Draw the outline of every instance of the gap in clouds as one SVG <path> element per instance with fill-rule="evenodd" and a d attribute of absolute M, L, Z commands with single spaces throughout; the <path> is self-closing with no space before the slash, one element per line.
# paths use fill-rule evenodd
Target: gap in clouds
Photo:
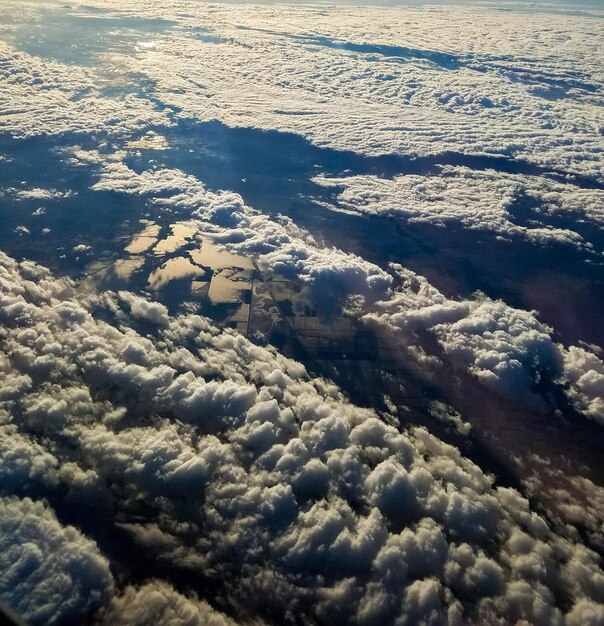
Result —
<path fill-rule="evenodd" d="M 546 175 L 549 171 L 511 158 L 447 154 L 424 158 L 407 158 L 390 155 L 372 157 L 317 147 L 298 135 L 245 128 L 230 128 L 216 121 L 199 124 L 181 120 L 176 127 L 162 130 L 172 149 L 159 152 L 143 148 L 125 160 L 138 173 L 154 167 L 176 168 L 199 178 L 211 190 L 229 189 L 239 193 L 250 206 L 270 214 L 284 214 L 326 243 L 356 254 L 384 268 L 391 262 L 404 263 L 419 273 L 427 272 L 436 286 L 449 296 L 468 297 L 478 289 L 495 299 L 502 298 L 514 306 L 532 309 L 538 301 L 544 322 L 554 325 L 566 342 L 604 343 L 604 329 L 595 323 L 598 310 L 604 306 L 604 291 L 590 288 L 601 281 L 601 263 L 594 254 L 562 242 L 543 244 L 524 241 L 520 238 L 502 238 L 486 230 L 468 230 L 452 222 L 416 223 L 325 210 L 326 205 L 339 206 L 335 189 L 322 188 L 311 180 L 316 176 L 351 176 L 369 174 L 388 178 L 400 174 L 423 174 L 437 177 L 444 165 L 465 165 L 473 168 Z M 540 203 L 520 194 L 509 211 L 511 221 L 521 226 L 573 229 L 595 246 L 596 253 L 604 252 L 604 230 L 573 212 L 539 212 Z M 574 292 L 563 317 L 558 307 L 549 305 L 544 292 L 552 288 L 551 275 L 560 275 L 561 284 Z M 582 182 L 588 187 L 601 188 L 602 184 L 593 178 Z"/>
<path fill-rule="evenodd" d="M 566 343 L 604 343 L 604 331 L 597 322 L 598 312 L 604 305 L 604 290 L 592 288 L 601 282 L 601 266 L 591 253 L 564 243 L 539 244 L 517 238 L 502 238 L 493 233 L 446 224 L 412 223 L 386 217 L 361 216 L 326 210 L 324 205 L 339 206 L 334 191 L 314 184 L 311 178 L 320 174 L 339 175 L 356 165 L 358 171 L 376 171 L 361 156 L 316 148 L 296 135 L 229 128 L 216 122 L 187 129 L 182 135 L 164 128 L 170 149 L 157 151 L 142 147 L 129 150 L 128 164 L 139 172 L 163 166 L 174 167 L 198 176 L 211 189 L 228 189 L 238 192 L 253 207 L 272 214 L 283 213 L 324 242 L 360 256 L 385 268 L 389 262 L 405 263 L 416 272 L 427 275 L 436 287 L 449 297 L 469 297 L 476 289 L 518 307 L 539 309 L 543 321 L 552 325 Z M 159 211 L 134 195 L 89 190 L 97 176 L 94 166 L 71 165 L 64 150 L 75 143 L 92 148 L 97 142 L 79 136 L 52 138 L 35 138 L 16 141 L 5 137 L 0 148 L 11 159 L 3 165 L 3 202 L 12 208 L 0 214 L 1 244 L 14 255 L 26 254 L 72 276 L 84 272 L 88 265 L 120 253 L 140 227 L 139 219 L 153 219 L 161 226 L 164 237 L 169 233 L 170 224 L 191 217 L 186 210 Z M 535 213 L 537 204 L 525 197 L 519 197 L 510 210 L 512 220 L 521 225 L 532 223 L 576 229 L 600 251 L 604 248 L 604 230 L 571 214 Z M 19 196 L 35 188 L 57 190 L 56 197 Z M 556 303 L 570 293 L 563 311 Z M 15 235 L 15 229 L 23 226 L 31 232 Z M 76 248 L 81 244 L 93 246 L 79 254 Z M 134 288 L 145 288 L 146 281 L 130 284 Z"/>
<path fill-rule="evenodd" d="M 33 55 L 79 66 L 97 67 L 99 56 L 110 53 L 134 53 L 138 42 L 145 40 L 151 41 L 156 36 L 175 26 L 177 22 L 161 19 L 148 19 L 134 15 L 127 16 L 114 14 L 101 8 L 63 5 L 59 7 L 42 7 L 38 11 L 35 19 L 22 24 L 14 31 L 12 39 L 16 48 Z"/>

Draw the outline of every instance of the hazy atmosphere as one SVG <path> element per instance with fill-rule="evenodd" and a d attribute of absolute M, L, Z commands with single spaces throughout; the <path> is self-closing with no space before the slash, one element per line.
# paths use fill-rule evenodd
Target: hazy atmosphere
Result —
<path fill-rule="evenodd" d="M 191 0 L 92 0 L 82 3 L 2 0 L 0 15 L 0 609 L 16 623 L 59 626 L 468 625 L 604 626 L 604 7 L 601 2 L 485 3 L 208 4 Z"/>

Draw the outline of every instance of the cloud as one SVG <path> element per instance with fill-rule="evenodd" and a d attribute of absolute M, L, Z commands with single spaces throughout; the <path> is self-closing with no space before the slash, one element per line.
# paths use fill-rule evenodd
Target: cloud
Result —
<path fill-rule="evenodd" d="M 586 600 L 582 600 L 573 608 L 567 617 L 567 622 L 568 626 L 596 626 L 604 621 L 604 607 L 600 604 Z"/>
<path fill-rule="evenodd" d="M 119 596 L 114 597 L 103 615 L 100 623 L 107 626 L 146 626 L 150 624 L 161 624 L 167 626 L 234 626 L 235 623 L 224 615 L 216 611 L 205 602 L 194 597 L 187 598 L 177 592 L 167 583 L 158 580 L 145 584 L 139 588 L 129 587 Z"/>
<path fill-rule="evenodd" d="M 0 597 L 12 609 L 23 616 L 32 624 L 58 624 L 90 615 L 109 598 L 113 591 L 113 583 L 107 559 L 102 556 L 94 543 L 72 527 L 64 527 L 57 520 L 52 510 L 43 502 L 36 502 L 29 499 L 1 498 L 0 503 L 0 564 L 3 572 L 0 584 Z"/>
<path fill-rule="evenodd" d="M 68 134 L 74 136 L 89 136 L 93 133 L 105 133 L 109 136 L 122 137 L 144 129 L 150 124 L 170 124 L 166 115 L 156 110 L 152 103 L 130 92 L 121 97 L 111 97 L 102 93 L 97 82 L 98 78 L 92 69 L 39 56 L 19 50 L 9 43 L 12 34 L 10 26 L 4 25 L 4 38 L 0 42 L 0 51 L 3 61 L 0 71 L 0 102 L 7 113 L 0 123 L 0 129 L 14 138 L 27 138 Z M 57 196 L 53 190 L 44 191 L 33 189 L 16 192 L 19 198 L 39 199 Z M 125 79 L 115 72 L 110 80 L 115 84 Z M 10 9 L 10 4 L 2 9 Z"/>
<path fill-rule="evenodd" d="M 491 169 L 479 171 L 464 167 L 445 166 L 437 174 L 427 175 L 409 174 L 387 178 L 371 176 L 329 177 L 321 176 L 314 179 L 318 184 L 338 191 L 337 204 L 325 206 L 334 210 L 352 211 L 372 215 L 392 216 L 411 223 L 422 223 L 440 227 L 460 225 L 466 229 L 488 231 L 504 237 L 523 237 L 537 244 L 560 243 L 591 249 L 594 245 L 572 228 L 588 219 L 592 223 L 594 236 L 604 220 L 604 191 L 600 189 L 584 189 L 570 183 L 556 182 L 545 177 L 497 172 Z M 565 220 L 564 227 L 551 225 L 552 218 Z M 531 218 L 523 217 L 528 208 Z"/>
<path fill-rule="evenodd" d="M 399 344 L 408 344 L 411 338 L 426 331 L 433 333 L 447 358 L 458 368 L 466 369 L 483 385 L 501 396 L 537 410 L 552 409 L 539 387 L 543 385 L 564 385 L 568 397 L 577 409 L 587 417 L 601 422 L 601 381 L 603 369 L 602 361 L 594 354 L 574 345 L 567 349 L 554 341 L 552 329 L 538 320 L 537 313 L 514 308 L 501 301 L 494 301 L 479 292 L 472 300 L 457 300 L 446 298 L 423 277 L 394 264 L 393 267 L 403 283 L 390 300 L 378 303 L 363 316 L 367 322 L 391 333 Z"/>
<path fill-rule="evenodd" d="M 116 591 L 108 560 L 102 556 L 96 544 L 71 526 L 63 526 L 46 502 L 12 498 L 0 498 L 0 541 L 2 552 L 0 557 L 3 573 L 0 583 L 0 597 L 6 605 L 22 616 L 31 624 L 86 623 L 94 615 L 94 624 L 132 626 L 159 623 L 171 626 L 232 626 L 236 623 L 194 596 L 186 597 L 178 593 L 165 581 L 153 580 L 138 588 L 127 586 L 120 594 Z"/>
<path fill-rule="evenodd" d="M 358 256 L 333 248 L 321 247 L 310 234 L 295 225 L 292 220 L 284 216 L 271 217 L 245 204 L 239 194 L 228 192 L 211 192 L 199 180 L 178 170 L 164 169 L 146 170 L 139 174 L 123 163 L 124 154 L 120 152 L 102 159 L 98 153 L 84 153 L 80 151 L 75 154 L 80 159 L 98 164 L 98 180 L 91 188 L 97 191 L 114 191 L 147 197 L 152 204 L 162 208 L 188 210 L 195 219 L 187 223 L 192 229 L 196 230 L 200 239 L 208 239 L 237 253 L 252 256 L 257 259 L 259 266 L 268 273 L 297 279 L 317 290 L 329 290 L 332 294 L 335 308 L 350 295 L 362 295 L 369 303 L 388 295 L 393 279 L 386 271 Z"/>
<path fill-rule="evenodd" d="M 93 248 L 89 245 L 81 243 L 73 247 L 73 252 L 79 253 L 83 253 L 88 252 Z"/>
<path fill-rule="evenodd" d="M 518 491 L 503 487 L 455 448 L 421 428 L 387 425 L 375 411 L 352 405 L 332 382 L 310 375 L 302 365 L 194 314 L 171 315 L 165 306 L 129 292 L 92 294 L 28 261 L 19 263 L 0 253 L 0 481 L 5 570 L 3 597 L 32 620 L 106 623 L 233 623 L 226 613 L 278 622 L 424 623 L 598 623 L 604 598 L 601 558 L 585 546 L 580 524 L 595 538 L 602 523 L 593 504 L 578 512 L 569 498 L 560 496 L 560 520 L 538 514 Z M 128 11 L 152 18 L 161 15 L 180 24 L 147 54 L 103 53 L 93 69 L 24 52 L 12 21 L 2 26 L 0 96 L 6 112 L 0 128 L 14 138 L 53 137 L 88 145 L 62 151 L 70 166 L 85 165 L 98 174 L 92 190 L 140 195 L 166 216 L 187 211 L 200 238 L 254 258 L 264 273 L 298 279 L 309 299 L 317 287 L 330 292 L 336 313 L 347 303 L 350 313 L 390 334 L 394 348 L 409 349 L 426 369 L 451 365 L 501 395 L 536 408 L 546 408 L 539 385 L 562 384 L 570 401 L 588 417 L 601 421 L 601 357 L 585 348 L 558 346 L 536 315 L 479 295 L 467 300 L 448 299 L 421 277 L 402 269 L 386 270 L 355 255 L 323 246 L 286 216 L 265 216 L 228 191 L 211 191 L 199 180 L 173 168 L 132 169 L 121 141 L 143 131 L 185 122 L 217 119 L 230 126 L 298 133 L 334 159 L 333 171 L 313 182 L 344 187 L 338 200 L 346 210 L 397 213 L 408 219 L 490 230 L 499 235 L 589 245 L 574 229 L 547 227 L 548 217 L 570 214 L 600 223 L 602 175 L 598 28 L 593 20 L 538 14 L 512 15 L 485 9 L 403 9 L 198 5 L 187 16 L 177 4 L 135 1 Z M 92 539 L 105 528 L 78 530 L 60 523 L 65 510 L 76 524 L 80 514 L 111 521 L 130 537 L 133 558 L 143 554 L 179 588 L 163 580 L 129 580 L 126 572 L 112 579 L 108 561 Z M 512 210 L 523 193 L 543 209 L 537 224 L 521 225 Z M 361 171 L 338 172 L 335 150 L 352 151 Z M 45 200 L 50 193 L 34 188 L 6 192 L 24 201 Z M 153 84 L 153 99 L 131 88 L 135 74 Z M 196 38 L 191 22 L 209 27 L 219 43 Z M 461 417 L 433 404 L 431 410 L 466 431 Z M 526 168 L 535 175 L 507 174 L 516 167 Z M 585 494 L 599 494 L 593 485 L 584 484 Z M 467 38 L 457 37 L 460 18 Z"/>
<path fill-rule="evenodd" d="M 569 396 L 579 410 L 599 423 L 604 424 L 604 363 L 596 354 L 581 347 L 573 346 L 563 351 L 564 363 L 564 375 L 570 386 L 567 392 Z"/>
<path fill-rule="evenodd" d="M 19 520 L 24 506 L 40 507 L 33 526 L 58 524 L 46 506 L 13 499 L 43 493 L 75 511 L 110 510 L 138 549 L 169 568 L 191 571 L 191 582 L 201 575 L 220 590 L 221 607 L 235 615 L 284 620 L 292 612 L 310 622 L 336 617 L 367 624 L 417 620 L 501 622 L 523 619 L 532 622 L 562 623 L 564 614 L 595 616 L 604 593 L 600 559 L 575 537 L 554 531 L 516 490 L 494 486 L 493 479 L 455 449 L 417 426 L 401 431 L 384 423 L 374 411 L 352 406 L 331 382 L 309 376 L 303 366 L 196 315 L 168 316 L 164 323 L 138 333 L 137 295 L 84 293 L 31 262 L 19 263 L 0 255 L 0 303 L 3 391 L 0 408 L 8 445 L 0 448 L 3 492 Z M 83 619 L 97 605 L 96 619 L 141 623 L 155 616 L 164 620 L 229 623 L 190 591 L 172 590 L 161 580 L 110 592 L 112 582 L 93 543 L 78 531 L 56 530 L 70 558 L 94 559 L 95 569 L 75 572 L 80 590 L 104 588 L 95 605 L 85 591 L 73 594 L 73 610 Z M 7 524 L 6 539 L 11 545 L 31 541 L 32 532 Z M 46 582 L 29 577 L 28 599 L 44 593 Z M 567 588 L 569 602 L 563 610 L 555 599 L 558 588 Z M 63 581 L 59 568 L 49 570 L 44 580 Z M 11 582 L 8 598 L 19 598 Z M 90 583 L 90 572 L 102 572 Z"/>
<path fill-rule="evenodd" d="M 154 78 L 164 103 L 178 110 L 178 119 L 223 121 L 226 125 L 297 133 L 317 145 L 369 155 L 403 155 L 422 158 L 454 152 L 460 155 L 501 155 L 537 166 L 602 179 L 602 162 L 599 153 L 602 122 L 597 113 L 602 101 L 598 60 L 593 57 L 601 36 L 592 19 L 561 15 L 456 7 L 423 8 L 340 7 L 330 12 L 319 6 L 286 11 L 277 7 L 226 7 L 208 9 L 194 7 L 200 23 L 211 24 L 211 35 L 221 41 L 218 45 L 178 32 L 168 33 L 153 55 L 139 55 L 126 60 L 129 66 Z M 152 10 L 174 19 L 174 4 Z M 141 0 L 134 5 L 136 11 L 150 11 Z M 465 36 L 459 38 L 458 25 L 463 22 Z"/>
<path fill-rule="evenodd" d="M 75 195 L 75 192 L 71 191 L 60 191 L 56 189 L 48 189 L 36 187 L 34 188 L 29 188 L 25 187 L 20 189 L 16 188 L 6 188 L 2 190 L 3 195 L 7 195 L 20 200 L 53 200 L 65 198 Z M 45 209 L 40 206 L 33 214 L 38 216 L 45 213 Z"/>
<path fill-rule="evenodd" d="M 122 290 L 119 294 L 120 299 L 129 306 L 131 314 L 136 318 L 146 320 L 162 326 L 167 326 L 169 321 L 168 312 L 167 308 L 163 305 L 157 302 L 150 302 L 141 297 Z"/>

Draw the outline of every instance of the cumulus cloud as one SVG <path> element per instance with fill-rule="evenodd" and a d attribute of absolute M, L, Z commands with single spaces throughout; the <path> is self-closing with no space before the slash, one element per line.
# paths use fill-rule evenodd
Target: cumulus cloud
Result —
<path fill-rule="evenodd" d="M 56 189 L 48 189 L 36 187 L 32 188 L 23 187 L 23 188 L 11 188 L 3 189 L 2 194 L 21 200 L 52 200 L 65 198 L 76 194 L 72 191 L 60 191 Z M 45 213 L 45 209 L 40 207 L 32 214 L 37 215 L 41 215 Z"/>
<path fill-rule="evenodd" d="M 577 346 L 572 346 L 567 350 L 563 350 L 564 366 L 564 374 L 570 386 L 568 393 L 577 408 L 593 419 L 604 424 L 604 362 L 593 352 Z"/>
<path fill-rule="evenodd" d="M 92 188 L 102 191 L 111 190 L 145 196 L 160 207 L 186 209 L 197 219 L 189 223 L 202 238 L 208 238 L 238 253 L 255 256 L 263 270 L 307 283 L 313 288 L 332 294 L 332 302 L 338 311 L 349 296 L 361 295 L 363 299 L 350 309 L 351 313 L 396 333 L 416 333 L 427 330 L 434 332 L 449 358 L 472 373 L 480 382 L 503 397 L 521 402 L 535 409 L 549 408 L 538 389 L 542 383 L 569 381 L 569 396 L 575 405 L 589 417 L 598 419 L 598 403 L 601 396 L 597 382 L 599 374 L 596 356 L 588 357 L 596 364 L 582 374 L 572 367 L 563 347 L 552 341 L 552 329 L 541 323 L 533 312 L 520 310 L 481 295 L 472 300 L 458 301 L 445 298 L 423 278 L 401 268 L 394 268 L 394 274 L 404 287 L 392 293 L 393 277 L 389 272 L 355 255 L 335 249 L 321 248 L 310 235 L 286 218 L 274 220 L 245 204 L 238 194 L 227 192 L 212 193 L 196 178 L 176 170 L 162 169 L 137 173 L 125 164 L 121 152 L 102 160 L 98 154 L 78 152 L 78 158 L 91 160 L 99 166 L 99 179 Z M 132 314 L 162 323 L 163 306 L 137 298 Z M 560 233 L 546 229 L 548 237 L 558 237 Z M 499 220 L 502 232 L 506 231 L 505 221 Z M 574 349 L 568 355 L 579 355 L 580 349 Z M 473 207 L 473 216 L 482 211 Z M 464 219 L 462 211 L 455 219 Z M 463 200 L 469 208 L 472 202 Z"/>
<path fill-rule="evenodd" d="M 113 592 L 113 583 L 107 559 L 101 555 L 94 542 L 84 536 L 73 527 L 64 527 L 57 520 L 52 510 L 44 502 L 13 498 L 1 498 L 0 503 L 0 563 L 2 570 L 0 585 L 0 596 L 5 604 L 34 624 L 60 624 L 76 619 L 84 619 L 105 603 Z"/>
<path fill-rule="evenodd" d="M 593 505 L 580 514 L 568 498 L 559 497 L 570 524 L 551 524 L 516 490 L 502 487 L 455 448 L 419 427 L 398 428 L 384 422 L 378 412 L 353 406 L 333 383 L 310 375 L 302 365 L 193 314 L 171 315 L 164 305 L 129 292 L 93 294 L 30 262 L 19 263 L 0 253 L 0 455 L 2 598 L 36 624 L 65 620 L 103 624 L 232 624 L 229 615 L 283 621 L 373 624 L 476 623 L 594 624 L 602 621 L 604 586 L 601 558 L 583 544 L 580 523 L 595 537 L 602 522 Z M 396 348 L 421 335 L 436 338 L 437 355 L 420 341 L 412 349 L 423 367 L 438 367 L 443 357 L 500 395 L 543 409 L 544 401 L 536 387 L 549 382 L 564 385 L 568 398 L 587 416 L 602 422 L 602 361 L 586 348 L 558 346 L 536 315 L 481 296 L 462 301 L 446 298 L 421 277 L 399 268 L 389 271 L 352 254 L 323 246 L 288 218 L 263 215 L 233 193 L 209 190 L 201 181 L 178 170 L 157 167 L 143 172 L 130 168 L 120 141 L 142 131 L 187 121 L 217 119 L 228 125 L 299 133 L 317 146 L 356 152 L 373 176 L 320 177 L 314 183 L 344 187 L 338 200 L 346 210 L 397 213 L 408 219 L 444 224 L 454 220 L 468 227 L 587 246 L 573 230 L 520 226 L 509 211 L 519 193 L 532 195 L 546 213 L 576 212 L 593 222 L 601 221 L 601 192 L 562 181 L 564 171 L 596 188 L 602 181 L 599 57 L 600 26 L 593 21 L 530 13 L 513 19 L 506 12 L 458 10 L 469 38 L 461 42 L 449 8 L 420 10 L 195 5 L 187 16 L 180 3 L 136 1 L 128 5 L 130 15 L 173 18 L 178 26 L 145 54 L 100 53 L 94 69 L 23 51 L 10 20 L 2 26 L 0 98 L 6 111 L 0 129 L 15 138 L 84 136 L 88 148 L 70 148 L 69 165 L 86 165 L 98 174 L 92 190 L 139 195 L 157 209 L 188 212 L 201 238 L 254 258 L 261 269 L 329 291 L 337 308 L 355 295 L 351 313 L 391 334 Z M 110 574 L 108 562 L 90 536 L 59 521 L 62 511 L 110 514 L 138 551 L 188 583 L 178 589 L 161 580 L 131 582 Z M 541 177 L 484 170 L 479 174 L 458 165 L 471 155 L 476 159 L 500 154 L 506 167 L 525 162 Z M 431 412 L 466 434 L 468 425 L 448 408 L 433 402 Z M 44 200 L 63 192 L 24 188 L 7 192 L 22 201 Z M 153 84 L 153 99 L 130 90 L 135 73 Z M 188 28 L 194 21 L 210 29 L 217 40 L 210 45 Z M 442 178 L 411 173 L 419 164 L 441 166 Z M 124 9 L 112 0 L 102 6 Z"/>
<path fill-rule="evenodd" d="M 234 626 L 235 622 L 213 609 L 205 602 L 194 597 L 188 598 L 178 593 L 169 585 L 162 581 L 152 581 L 139 588 L 129 587 L 119 596 L 114 597 L 109 606 L 104 612 L 100 623 L 104 626 L 146 626 L 150 624 L 161 624 L 167 626 Z"/>
<path fill-rule="evenodd" d="M 147 320 L 162 326 L 166 326 L 169 320 L 167 307 L 157 302 L 151 302 L 141 297 L 140 298 L 129 292 L 123 291 L 118 293 L 120 299 L 129 306 L 130 312 L 135 318 Z"/>
<path fill-rule="evenodd" d="M 480 293 L 470 300 L 457 300 L 446 298 L 423 277 L 399 266 L 392 265 L 403 283 L 390 300 L 379 303 L 363 317 L 366 321 L 388 331 L 401 343 L 405 343 L 418 333 L 426 331 L 433 333 L 447 357 L 457 366 L 467 370 L 483 385 L 502 396 L 539 410 L 549 408 L 539 386 L 555 384 L 565 385 L 568 398 L 588 417 L 601 422 L 601 383 L 603 368 L 602 362 L 596 355 L 576 346 L 567 349 L 554 341 L 552 329 L 539 321 L 536 313 L 513 308 L 502 301 L 494 301 Z"/>
<path fill-rule="evenodd" d="M 16 138 L 55 136 L 66 133 L 88 137 L 92 133 L 106 133 L 110 136 L 123 137 L 146 128 L 150 124 L 165 124 L 170 122 L 166 115 L 156 110 L 151 102 L 132 93 L 128 93 L 122 97 L 111 98 L 99 92 L 98 77 L 92 69 L 70 63 L 63 63 L 56 59 L 45 58 L 19 50 L 8 42 L 15 38 L 10 17 L 4 23 L 3 38 L 0 42 L 0 53 L 2 60 L 0 67 L 0 102 L 6 114 L 0 123 L 0 130 Z M 26 199 L 56 197 L 57 192 L 34 189 L 24 190 L 16 192 L 19 198 Z M 2 12 L 19 11 L 19 7 L 10 3 L 3 4 Z M 113 82 L 119 84 L 120 79 L 114 68 Z"/>
<path fill-rule="evenodd" d="M 156 80 L 165 103 L 178 109 L 179 118 L 201 120 L 218 119 L 230 126 L 250 127 L 298 133 L 317 145 L 373 155 L 429 156 L 450 153 L 502 156 L 527 160 L 533 165 L 602 179 L 601 132 L 602 77 L 598 72 L 600 29 L 596 20 L 567 15 L 516 13 L 445 7 L 422 10 L 357 7 L 280 9 L 276 7 L 228 7 L 194 8 L 200 23 L 209 24 L 220 45 L 209 45 L 200 38 L 169 32 L 154 54 L 130 58 L 128 64 Z M 178 13 L 170 2 L 158 7 L 140 0 L 132 6 L 139 14 L 173 16 Z M 459 22 L 463 22 L 464 36 L 459 37 Z"/>
<path fill-rule="evenodd" d="M 317 145 L 375 155 L 429 156 L 450 153 L 502 156 L 526 160 L 536 166 L 603 179 L 600 149 L 602 86 L 598 20 L 540 13 L 504 14 L 492 10 L 443 7 L 428 10 L 343 7 L 327 12 L 322 8 L 300 7 L 294 11 L 276 7 L 194 6 L 186 17 L 177 2 L 151 3 L 139 0 L 128 5 L 128 15 L 169 19 L 181 27 L 163 33 L 150 54 L 110 51 L 97 55 L 102 77 L 127 95 L 113 98 L 98 89 L 98 78 L 90 68 L 38 56 L 19 49 L 14 25 L 7 19 L 4 28 L 2 98 L 6 102 L 3 128 L 15 136 L 101 132 L 117 137 L 152 126 L 171 125 L 174 118 L 222 121 L 227 125 L 297 132 Z M 143 74 L 156 83 L 164 109 L 127 88 L 129 74 Z M 187 30 L 192 19 L 209 28 L 216 43 L 211 44 Z M 104 11 L 124 12 L 124 5 L 114 0 L 99 5 Z M 8 1 L 4 9 L 9 14 L 20 7 Z M 463 19 L 465 37 L 458 37 L 458 22 Z M 28 18 L 36 20 L 36 11 L 30 8 Z M 314 24 L 312 37 L 308 32 L 308 23 Z"/>
<path fill-rule="evenodd" d="M 137 332 L 137 296 L 75 292 L 68 280 L 56 280 L 45 270 L 29 262 L 20 263 L 0 256 L 0 303 L 3 391 L 1 407 L 3 427 L 14 444 L 1 449 L 4 495 L 44 492 L 73 506 L 110 507 L 130 521 L 120 523 L 140 549 L 169 566 L 200 572 L 222 591 L 220 604 L 235 614 L 282 620 L 292 613 L 308 621 L 335 619 L 370 624 L 426 620 L 441 623 L 516 621 L 562 623 L 565 611 L 574 616 L 596 616 L 604 591 L 600 559 L 577 539 L 555 533 L 516 490 L 494 486 L 493 479 L 454 448 L 418 427 L 402 432 L 380 420 L 376 412 L 351 405 L 331 382 L 309 377 L 303 366 L 195 315 L 172 316 L 143 336 Z M 183 597 L 160 581 L 117 592 L 100 607 L 96 619 L 139 624 L 154 617 L 176 623 L 230 623 L 189 592 Z M 59 530 L 74 542 L 85 542 L 87 557 L 106 564 L 88 540 L 76 531 Z M 555 598 L 559 589 L 567 589 L 568 603 L 563 611 Z M 35 577 L 30 580 L 31 599 L 45 587 Z M 83 617 L 92 605 L 81 599 L 74 607 Z M 18 543 L 19 531 L 8 525 L 8 542 Z M 108 592 L 111 586 L 108 576 L 98 575 Z M 104 308 L 104 321 L 90 313 Z M 17 599 L 13 585 L 5 593 Z"/>
<path fill-rule="evenodd" d="M 545 177 L 503 173 L 490 170 L 478 171 L 465 167 L 445 166 L 435 175 L 420 175 L 410 174 L 388 178 L 373 176 L 354 176 L 343 178 L 315 177 L 315 183 L 338 190 L 337 205 L 325 204 L 329 208 L 378 215 L 392 216 L 414 223 L 425 223 L 440 227 L 459 225 L 472 230 L 487 230 L 504 237 L 521 236 L 535 243 L 559 242 L 582 247 L 592 247 L 591 243 L 573 229 L 575 219 L 588 220 L 596 226 L 604 223 L 604 191 L 600 189 L 583 189 L 570 183 L 556 182 Z M 554 227 L 549 222 L 553 216 L 566 219 L 566 227 Z M 532 210 L 531 219 L 526 223 L 521 213 L 528 208 Z"/>
<path fill-rule="evenodd" d="M 0 597 L 4 603 L 32 624 L 52 624 L 93 622 L 99 626 L 119 625 L 128 626 L 142 626 L 153 623 L 175 626 L 234 626 L 235 622 L 194 596 L 186 597 L 180 594 L 164 581 L 154 580 L 138 588 L 130 586 L 118 593 L 106 558 L 102 556 L 96 544 L 73 527 L 62 525 L 46 502 L 7 497 L 0 499 L 0 533 L 2 576 L 0 583 Z"/>

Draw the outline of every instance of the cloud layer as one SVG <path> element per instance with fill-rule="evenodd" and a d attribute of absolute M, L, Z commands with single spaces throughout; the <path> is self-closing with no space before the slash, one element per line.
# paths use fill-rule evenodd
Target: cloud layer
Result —
<path fill-rule="evenodd" d="M 538 410 L 549 408 L 543 394 L 543 385 L 559 384 L 564 386 L 568 396 L 585 415 L 603 424 L 601 413 L 602 372 L 604 365 L 596 353 L 572 345 L 569 349 L 555 342 L 552 329 L 538 320 L 536 313 L 513 308 L 502 301 L 495 301 L 479 293 L 473 300 L 456 300 L 447 298 L 429 283 L 425 278 L 399 266 L 392 265 L 402 283 L 389 300 L 377 303 L 375 309 L 364 316 L 365 321 L 390 331 L 401 345 L 413 343 L 413 337 L 426 330 L 434 334 L 447 357 L 458 367 L 468 371 L 483 385 L 504 397 Z"/>
<path fill-rule="evenodd" d="M 373 176 L 360 176 L 344 178 L 317 177 L 318 184 L 338 189 L 338 203 L 332 209 L 353 211 L 371 215 L 390 216 L 414 223 L 422 223 L 440 227 L 460 225 L 467 229 L 489 231 L 504 237 L 523 237 L 537 244 L 557 242 L 583 247 L 593 247 L 592 243 L 573 229 L 591 221 L 594 235 L 604 221 L 604 192 L 600 189 L 583 189 L 572 184 L 553 181 L 545 177 L 501 173 L 493 170 L 478 171 L 465 167 L 446 166 L 436 176 L 404 175 L 390 179 Z M 553 226 L 550 221 L 563 221 L 564 226 Z"/>
<path fill-rule="evenodd" d="M 135 59 L 136 67 L 154 78 L 163 91 L 166 104 L 179 107 L 181 117 L 193 119 L 219 119 L 230 125 L 297 132 L 316 144 L 373 155 L 385 154 L 419 156 L 455 153 L 482 155 L 496 154 L 526 160 L 535 165 L 602 179 L 601 140 L 602 78 L 598 71 L 598 42 L 602 35 L 600 20 L 563 15 L 500 12 L 484 9 L 451 7 L 399 10 L 387 8 L 339 7 L 327 12 L 316 6 L 289 11 L 276 7 L 222 7 L 197 10 L 182 23 L 191 30 L 203 25 L 216 40 L 211 44 L 201 37 L 167 32 L 152 55 Z M 139 13 L 174 15 L 171 4 L 160 7 L 140 1 L 130 9 Z"/>
<path fill-rule="evenodd" d="M 3 369 L 2 420 L 7 444 L 2 453 L 3 491 L 23 498 L 41 493 L 92 509 L 111 506 L 140 549 L 174 567 L 201 573 L 223 586 L 220 602 L 239 615 L 305 616 L 309 620 L 341 619 L 370 624 L 427 620 L 448 623 L 525 619 L 535 623 L 564 623 L 557 598 L 563 593 L 569 621 L 599 619 L 604 587 L 599 558 L 580 543 L 556 534 L 515 490 L 493 486 L 493 479 L 451 447 L 419 427 L 403 433 L 381 421 L 373 411 L 352 406 L 330 382 L 309 378 L 302 366 L 197 316 L 146 315 L 149 308 L 135 295 L 77 295 L 70 283 L 27 261 L 19 264 L 2 254 L 0 268 Z M 100 611 L 134 612 L 133 623 L 155 613 L 177 621 L 185 614 L 194 621 L 207 609 L 195 599 L 180 599 L 160 584 L 157 590 L 130 591 Z M 55 531 L 72 553 L 96 563 L 99 574 L 88 586 L 111 588 L 105 562 L 93 544 L 75 531 L 59 529 Z M 27 544 L 39 530 L 17 533 L 8 526 L 3 535 L 16 546 Z M 38 590 L 37 576 L 25 567 L 17 577 L 23 589 Z M 8 499 L 9 508 L 40 507 L 44 505 Z M 83 591 L 82 615 L 98 596 Z M 47 567 L 61 568 L 62 560 L 52 558 Z M 54 514 L 44 513 L 53 528 Z M 110 322 L 99 320 L 100 308 Z"/>

